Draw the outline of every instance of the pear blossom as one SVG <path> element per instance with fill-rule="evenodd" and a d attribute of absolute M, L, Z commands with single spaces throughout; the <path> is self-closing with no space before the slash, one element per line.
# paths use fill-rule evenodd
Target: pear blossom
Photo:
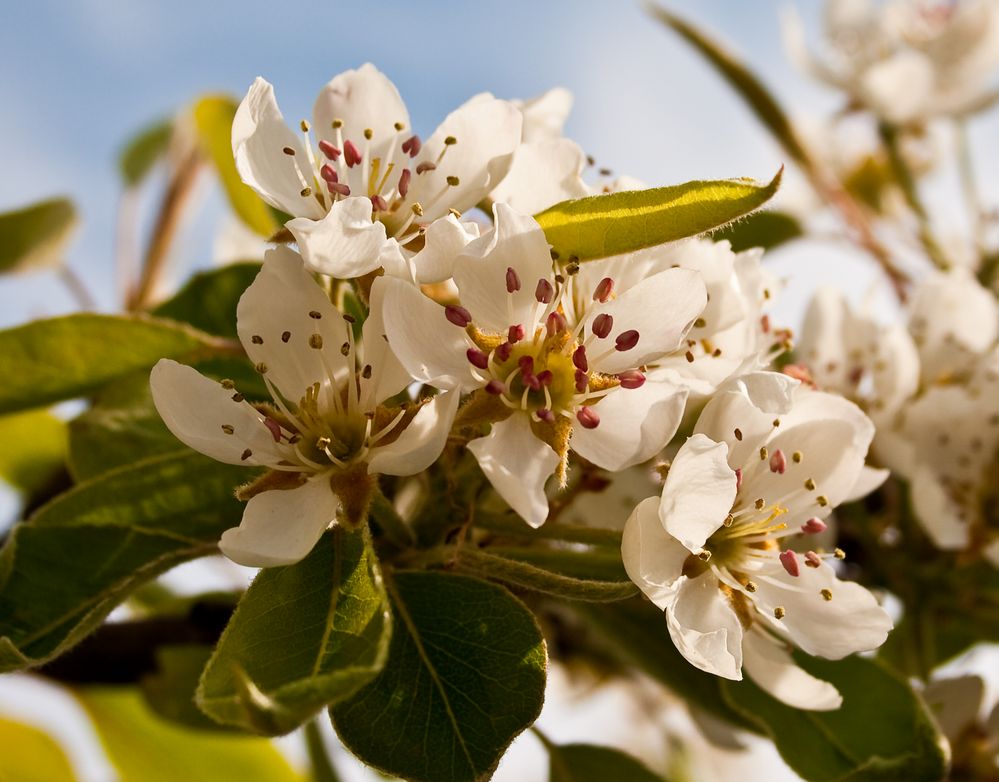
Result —
<path fill-rule="evenodd" d="M 261 77 L 254 82 L 236 112 L 231 138 L 238 173 L 265 201 L 293 217 L 286 226 L 295 239 L 307 265 L 315 271 L 340 278 L 355 278 L 391 264 L 393 273 L 407 273 L 397 265 L 421 248 L 404 249 L 420 236 L 424 226 L 452 214 L 426 242 L 466 243 L 469 229 L 452 216 L 478 204 L 505 177 L 522 134 L 522 115 L 513 105 L 485 93 L 476 95 L 449 115 L 425 142 L 412 132 L 408 111 L 393 83 L 370 63 L 335 76 L 321 91 L 314 105 L 312 121 L 301 120 L 301 135 L 287 126 L 275 98 L 273 87 Z M 414 257 L 414 269 L 422 265 Z"/>
<path fill-rule="evenodd" d="M 426 469 L 441 452 L 458 404 L 458 393 L 445 393 L 422 405 L 389 402 L 412 382 L 386 345 L 381 315 L 382 305 L 377 295 L 372 298 L 370 314 L 363 324 L 360 344 L 355 343 L 352 317 L 340 314 L 291 249 L 281 247 L 267 252 L 261 272 L 241 297 L 236 311 L 239 338 L 271 394 L 273 404 L 252 405 L 229 379 L 218 382 L 185 365 L 164 358 L 152 369 L 151 388 L 155 406 L 170 431 L 189 447 L 224 463 L 268 468 L 270 472 L 241 492 L 249 498 L 240 525 L 223 533 L 219 544 L 223 554 L 242 565 L 262 567 L 292 564 L 307 555 L 327 527 L 338 522 L 358 525 L 364 518 L 377 474 L 410 475 Z"/>
<path fill-rule="evenodd" d="M 666 445 L 679 424 L 688 391 L 672 382 L 647 380 L 643 368 L 676 348 L 706 304 L 705 286 L 696 272 L 683 269 L 660 270 L 622 290 L 611 276 L 595 280 L 575 265 L 556 272 L 545 235 L 535 220 L 497 203 L 493 230 L 469 244 L 453 264 L 458 301 L 443 307 L 403 280 L 382 277 L 372 287 L 384 296 L 385 329 L 392 349 L 413 377 L 440 388 L 475 392 L 458 420 L 493 424 L 489 433 L 467 445 L 487 477 L 506 502 L 532 526 L 540 526 L 547 517 L 546 479 L 557 471 L 564 481 L 569 449 L 605 469 L 618 470 L 648 459 Z"/>
<path fill-rule="evenodd" d="M 842 700 L 835 688 L 800 669 L 789 654 L 791 644 L 810 654 L 833 659 L 880 646 L 892 626 L 889 617 L 865 587 L 840 581 L 830 561 L 842 556 L 841 551 L 824 552 L 809 543 L 827 527 L 825 517 L 854 489 L 875 429 L 858 407 L 843 398 L 812 390 L 781 374 L 765 372 L 748 374 L 724 386 L 705 407 L 690 438 L 681 447 L 671 465 L 660 496 L 643 500 L 634 510 L 625 527 L 621 553 L 629 576 L 665 614 L 670 636 L 680 652 L 697 668 L 730 679 L 740 680 L 744 672 L 778 699 L 797 708 L 816 710 L 837 709 Z"/>

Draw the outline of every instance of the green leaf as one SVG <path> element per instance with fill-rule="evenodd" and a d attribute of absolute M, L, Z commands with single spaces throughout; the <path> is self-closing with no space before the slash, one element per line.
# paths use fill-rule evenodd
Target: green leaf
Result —
<path fill-rule="evenodd" d="M 679 185 L 636 191 L 623 191 L 561 202 L 535 216 L 555 253 L 564 261 L 572 259 L 587 261 L 639 250 L 714 230 L 748 214 L 766 203 L 778 190 L 782 170 L 767 184 L 746 179 L 689 182 Z"/>
<path fill-rule="evenodd" d="M 158 316 L 186 323 L 204 332 L 218 336 L 236 339 L 236 310 L 239 298 L 255 278 L 261 267 L 260 263 L 235 263 L 219 269 L 195 274 L 175 296 L 159 305 L 152 313 Z"/>
<path fill-rule="evenodd" d="M 256 471 L 223 465 L 189 451 L 136 463 L 77 486 L 46 505 L 28 521 L 17 526 L 0 554 L 0 672 L 37 665 L 60 654 L 96 628 L 106 616 L 131 590 L 179 563 L 215 552 L 219 534 L 239 521 L 243 507 L 233 496 L 233 487 L 256 476 Z"/>
<path fill-rule="evenodd" d="M 235 213 L 248 227 L 264 237 L 269 237 L 275 234 L 279 227 L 270 210 L 254 191 L 242 182 L 237 171 L 232 151 L 231 136 L 233 121 L 238 104 L 233 98 L 223 95 L 207 95 L 198 100 L 193 107 L 193 117 L 203 152 L 213 163 L 229 202 Z"/>
<path fill-rule="evenodd" d="M 783 758 L 793 770 L 809 782 L 937 782 L 946 776 L 947 755 L 943 742 L 920 700 L 905 680 L 877 661 L 855 656 L 837 662 L 800 656 L 796 659 L 807 672 L 836 686 L 843 697 L 842 708 L 832 711 L 804 711 L 791 708 L 774 699 L 748 679 L 738 683 L 722 679 L 722 689 L 732 706 L 770 735 Z"/>
<path fill-rule="evenodd" d="M 812 168 L 811 158 L 798 138 L 788 117 L 763 83 L 744 63 L 723 45 L 680 17 L 652 3 L 647 1 L 647 9 L 652 16 L 673 30 L 707 60 L 716 70 L 745 101 L 758 119 L 771 133 L 790 157 L 808 170 Z"/>
<path fill-rule="evenodd" d="M 670 637 L 663 613 L 646 600 L 640 598 L 608 605 L 574 603 L 571 608 L 596 632 L 597 636 L 619 660 L 640 669 L 679 696 L 715 716 L 735 726 L 755 732 L 761 732 L 755 722 L 747 719 L 729 704 L 723 695 L 719 678 L 694 668 L 676 649 Z"/>
<path fill-rule="evenodd" d="M 76 778 L 71 765 L 60 745 L 49 735 L 32 726 L 0 718 L 0 746 L 3 750 L 0 754 L 0 780 L 7 782 L 73 782 Z"/>
<path fill-rule="evenodd" d="M 119 157 L 119 170 L 126 187 L 134 187 L 141 183 L 150 172 L 158 161 L 166 155 L 173 135 L 173 121 L 168 119 L 156 123 L 144 128 L 132 137 L 124 146 Z"/>
<path fill-rule="evenodd" d="M 31 268 L 57 266 L 62 265 L 65 248 L 78 222 L 75 206 L 68 198 L 54 198 L 13 211 L 0 213 L 0 273 L 19 271 Z"/>
<path fill-rule="evenodd" d="M 210 646 L 198 644 L 184 644 L 159 647 L 155 653 L 157 668 L 155 672 L 142 677 L 139 684 L 148 706 L 158 715 L 166 720 L 202 730 L 225 730 L 200 711 L 195 704 L 195 693 L 200 677 L 213 651 Z"/>
<path fill-rule="evenodd" d="M 300 782 L 300 778 L 273 744 L 264 739 L 192 730 L 166 722 L 152 713 L 135 688 L 88 688 L 77 692 L 77 696 L 93 722 L 104 748 L 117 769 L 120 782 L 216 782 L 222 780 L 238 780 L 242 782 Z"/>
<path fill-rule="evenodd" d="M 217 340 L 182 325 L 141 316 L 121 316 L 79 314 L 52 319 L 35 321 L 19 327 L 0 331 L 0 414 L 37 407 L 54 402 L 83 396 L 127 374 L 150 367 L 163 357 L 182 360 L 209 353 L 221 346 Z"/>
<path fill-rule="evenodd" d="M 393 622 L 376 560 L 362 532 L 347 532 L 339 528 L 327 532 L 307 558 L 292 566 L 264 569 L 245 594 L 206 669 L 197 692 L 198 707 L 218 721 L 266 734 L 285 734 L 313 716 L 320 708 L 350 696 L 374 677 L 385 663 Z"/>
<path fill-rule="evenodd" d="M 532 614 L 502 587 L 464 576 L 435 572 L 402 572 L 387 582 L 394 615 L 394 630 L 387 662 L 381 674 L 352 698 L 331 707 L 335 729 L 345 745 L 365 763 L 414 782 L 473 782 L 489 778 L 510 742 L 537 718 L 543 702 L 546 660 L 545 643 Z"/>
<path fill-rule="evenodd" d="M 740 252 L 758 247 L 768 250 L 803 236 L 804 231 L 798 219 L 787 213 L 772 211 L 761 211 L 750 215 L 743 219 L 733 223 L 712 234 L 712 239 L 716 241 L 728 240 L 734 252 Z"/>
<path fill-rule="evenodd" d="M 581 744 L 557 745 L 544 741 L 549 754 L 549 782 L 606 782 L 610 780 L 620 780 L 630 782 L 664 782 L 663 777 L 652 772 L 643 764 L 629 755 L 618 750 L 597 745 Z"/>
<path fill-rule="evenodd" d="M 0 416 L 0 442 L 3 446 L 0 450 L 0 477 L 14 487 L 28 495 L 45 488 L 64 466 L 67 455 L 67 428 L 65 422 L 45 410 L 35 410 Z"/>

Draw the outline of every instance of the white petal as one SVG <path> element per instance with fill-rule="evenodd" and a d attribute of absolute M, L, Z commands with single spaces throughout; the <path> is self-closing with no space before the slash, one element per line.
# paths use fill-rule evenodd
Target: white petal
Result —
<path fill-rule="evenodd" d="M 750 632 L 745 634 L 743 641 L 743 665 L 746 674 L 764 690 L 778 700 L 794 708 L 813 711 L 826 711 L 838 709 L 842 704 L 842 697 L 834 686 L 809 674 L 796 664 L 790 654 L 779 642 L 762 632 Z"/>
<path fill-rule="evenodd" d="M 727 462 L 728 447 L 723 443 L 715 442 L 703 435 L 694 434 L 683 444 L 672 462 L 663 489 L 659 513 L 664 529 L 694 553 L 700 552 L 709 536 L 721 527 L 732 506 L 736 496 L 736 475 Z"/>
<path fill-rule="evenodd" d="M 240 525 L 225 531 L 220 539 L 219 546 L 225 556 L 239 564 L 251 567 L 271 567 L 289 565 L 298 562 L 310 552 L 328 526 L 335 521 L 339 501 L 332 491 L 327 478 L 317 477 L 294 489 L 265 491 L 251 498 L 246 507 Z"/>
<path fill-rule="evenodd" d="M 232 133 L 232 147 L 237 169 L 242 180 L 270 204 L 292 215 L 318 219 L 325 211 L 314 198 L 301 196 L 304 186 L 311 186 L 312 171 L 299 138 L 286 124 L 276 102 L 272 85 L 258 77 L 239 106 L 234 117 Z M 293 156 L 283 153 L 284 148 L 295 150 Z M 297 163 L 303 175 L 296 168 Z"/>
<path fill-rule="evenodd" d="M 586 164 L 586 155 L 578 144 L 566 138 L 547 138 L 521 144 L 514 154 L 513 162 L 507 175 L 491 193 L 491 198 L 497 202 L 502 202 L 525 214 L 536 214 L 559 202 L 589 196 L 589 189 L 582 178 L 582 172 Z"/>
<path fill-rule="evenodd" d="M 367 144 L 368 156 L 365 165 L 376 157 L 384 157 L 394 142 L 397 155 L 401 156 L 400 142 L 411 134 L 407 109 L 393 83 L 372 64 L 366 63 L 358 69 L 346 71 L 336 76 L 321 90 L 313 109 L 314 129 L 319 137 L 336 144 L 337 136 L 331 125 L 335 119 L 342 122 L 340 139 L 353 141 L 363 153 L 365 149 L 365 130 L 370 130 L 372 138 Z M 402 131 L 396 131 L 395 122 L 404 126 Z"/>
<path fill-rule="evenodd" d="M 916 465 L 914 474 L 910 483 L 910 493 L 915 515 L 936 547 L 946 550 L 960 550 L 969 546 L 971 534 L 971 518 L 961 506 L 951 498 L 935 471 L 921 462 Z"/>
<path fill-rule="evenodd" d="M 182 442 L 195 450 L 221 462 L 237 465 L 263 465 L 274 464 L 283 458 L 270 430 L 263 424 L 264 416 L 246 401 L 237 402 L 232 399 L 236 391 L 224 389 L 221 384 L 204 376 L 194 369 L 168 359 L 161 359 L 151 370 L 150 383 L 154 403 L 167 428 Z M 233 435 L 226 434 L 223 426 L 232 427 Z M 243 459 L 245 451 L 250 451 L 251 455 Z"/>
<path fill-rule="evenodd" d="M 286 226 L 294 237 L 308 267 L 317 272 L 341 279 L 352 279 L 376 270 L 380 265 L 380 253 L 387 240 L 385 226 L 380 222 L 372 220 L 372 202 L 367 197 L 350 197 L 336 202 L 325 217 L 319 220 L 297 218 L 288 222 Z"/>
<path fill-rule="evenodd" d="M 984 556 L 994 567 L 999 568 L 999 539 L 995 539 L 986 545 L 983 551 Z"/>
<path fill-rule="evenodd" d="M 469 243 L 480 236 L 479 223 L 469 221 L 461 222 L 454 215 L 450 214 L 434 221 L 426 229 L 424 235 L 424 247 L 411 259 L 417 281 L 422 284 L 427 284 L 441 282 L 451 278 L 455 261 Z"/>
<path fill-rule="evenodd" d="M 424 405 L 397 439 L 386 445 L 375 448 L 368 464 L 368 472 L 392 475 L 413 475 L 426 469 L 435 461 L 444 448 L 460 399 L 460 391 L 446 391 Z"/>
<path fill-rule="evenodd" d="M 625 351 L 612 351 L 605 359 L 590 361 L 595 369 L 604 372 L 618 372 L 648 363 L 676 349 L 694 321 L 704 309 L 706 302 L 706 290 L 699 273 L 685 269 L 669 269 L 646 278 L 606 304 L 592 308 L 587 317 L 589 334 L 592 322 L 601 313 L 613 316 L 613 326 L 607 339 L 596 341 L 588 352 L 595 353 L 613 344 L 617 337 L 625 331 L 637 330 L 640 336 L 636 347 Z"/>
<path fill-rule="evenodd" d="M 981 677 L 973 674 L 968 674 L 951 678 L 938 679 L 927 684 L 922 694 L 922 698 L 929 708 L 940 728 L 950 741 L 955 741 L 970 728 L 976 725 L 979 721 L 985 693 L 985 683 Z"/>
<path fill-rule="evenodd" d="M 862 467 L 857 479 L 852 488 L 843 499 L 842 502 L 852 502 L 861 499 L 874 491 L 878 488 L 886 481 L 890 474 L 889 470 L 869 467 L 865 465 Z"/>
<path fill-rule="evenodd" d="M 809 654 L 832 659 L 839 659 L 853 653 L 876 649 L 883 643 L 892 627 L 891 619 L 869 591 L 859 584 L 840 581 L 829 564 L 823 563 L 817 568 L 803 567 L 798 577 L 793 577 L 778 566 L 768 574 L 756 576 L 757 590 L 752 597 L 763 615 L 777 628 L 787 633 L 795 644 Z M 785 609 L 782 620 L 773 619 L 776 607 Z M 827 601 L 821 593 L 827 588 L 833 597 Z"/>
<path fill-rule="evenodd" d="M 523 101 L 519 106 L 523 116 L 523 140 L 527 142 L 560 136 L 573 104 L 573 94 L 563 87 L 556 87 L 532 99 Z"/>
<path fill-rule="evenodd" d="M 672 601 L 675 584 L 681 577 L 684 564 L 690 552 L 664 530 L 658 514 L 659 498 L 649 497 L 638 504 L 625 524 L 622 540 L 622 560 L 629 577 L 655 605 L 664 611 L 668 603 Z"/>
<path fill-rule="evenodd" d="M 682 579 L 677 586 L 673 602 L 667 605 L 665 610 L 669 632 L 677 648 L 689 662 L 699 669 L 732 680 L 741 680 L 743 628 L 735 612 L 719 587 L 719 583 L 709 570 L 695 579 Z"/>
<path fill-rule="evenodd" d="M 384 320 L 384 300 L 385 286 L 378 284 L 373 284 L 369 296 L 369 313 L 362 327 L 363 362 L 372 367 L 371 376 L 368 380 L 361 379 L 361 407 L 365 410 L 372 410 L 376 405 L 397 394 L 407 387 L 413 381 L 410 374 L 392 351 L 388 341 Z"/>
<path fill-rule="evenodd" d="M 436 169 L 414 176 L 404 209 L 414 201 L 423 204 L 427 221 L 442 216 L 451 208 L 463 212 L 477 205 L 501 180 L 509 170 L 514 152 L 521 142 L 522 118 L 520 111 L 510 103 L 487 95 L 474 97 L 450 114 L 426 142 L 414 163 L 436 162 Z M 455 187 L 448 184 L 447 177 L 457 177 L 458 183 Z M 448 146 L 443 142 L 450 136 L 457 142 Z"/>
<path fill-rule="evenodd" d="M 507 419 L 493 425 L 489 435 L 473 441 L 466 447 L 472 452 L 489 481 L 508 505 L 533 527 L 540 527 L 548 516 L 548 501 L 543 488 L 559 462 L 559 458 L 553 449 L 534 435 L 526 415 L 515 413 Z"/>
<path fill-rule="evenodd" d="M 237 308 L 237 328 L 240 339 L 252 363 L 266 365 L 266 376 L 289 402 L 296 404 L 303 398 L 306 388 L 320 382 L 324 396 L 321 401 L 327 402 L 332 387 L 327 366 L 339 377 L 345 376 L 347 366 L 339 348 L 347 339 L 347 325 L 319 285 L 306 270 L 299 255 L 286 247 L 278 247 L 266 253 L 263 266 L 254 281 L 241 296 Z M 316 333 L 322 337 L 322 349 L 311 348 L 309 340 Z M 319 318 L 312 317 L 309 313 L 318 313 Z"/>
<path fill-rule="evenodd" d="M 663 449 L 675 433 L 681 421 L 688 390 L 673 383 L 648 380 L 638 389 L 616 389 L 595 404 L 594 411 L 600 415 L 600 424 L 594 430 L 575 426 L 570 444 L 574 451 L 603 469 L 618 471 L 647 460 Z"/>
<path fill-rule="evenodd" d="M 933 65 L 925 55 L 913 50 L 904 50 L 867 68 L 861 77 L 860 89 L 861 99 L 878 115 L 893 122 L 906 123 L 926 112 L 934 78 Z"/>
<path fill-rule="evenodd" d="M 383 288 L 384 304 L 382 310 L 385 330 L 392 351 L 411 375 L 417 379 L 443 389 L 458 388 L 470 390 L 482 385 L 472 374 L 466 353 L 471 344 L 462 328 L 447 321 L 443 307 L 427 297 L 414 285 L 395 278 L 381 277 L 375 281 L 373 288 Z"/>
<path fill-rule="evenodd" d="M 455 263 L 453 273 L 462 304 L 469 309 L 478 327 L 494 331 L 505 332 L 510 325 L 523 324 L 530 336 L 533 326 L 532 313 L 538 308 L 535 293 L 539 280 L 552 281 L 552 263 L 548 243 L 543 231 L 532 217 L 520 214 L 504 204 L 495 204 L 494 209 L 494 229 L 468 245 Z M 508 295 L 506 283 L 507 268 L 512 268 L 519 276 L 521 289 Z"/>

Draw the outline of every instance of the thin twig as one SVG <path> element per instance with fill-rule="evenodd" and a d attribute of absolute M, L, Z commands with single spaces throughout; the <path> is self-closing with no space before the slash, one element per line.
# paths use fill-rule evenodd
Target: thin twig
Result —
<path fill-rule="evenodd" d="M 59 277 L 81 309 L 85 311 L 92 311 L 97 309 L 97 302 L 86 286 L 81 278 L 64 262 L 59 268 Z"/>

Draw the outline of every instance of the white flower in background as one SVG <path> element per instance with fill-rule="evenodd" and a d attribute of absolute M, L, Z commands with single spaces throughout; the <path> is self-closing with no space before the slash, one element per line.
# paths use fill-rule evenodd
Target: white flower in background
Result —
<path fill-rule="evenodd" d="M 451 210 L 461 212 L 478 204 L 506 175 L 522 135 L 522 114 L 511 104 L 484 93 L 474 97 L 449 115 L 425 142 L 412 132 L 408 112 L 392 82 L 371 64 L 338 75 L 322 89 L 314 105 L 312 123 L 302 120 L 300 135 L 287 126 L 276 102 L 272 85 L 258 77 L 235 113 L 231 143 L 240 177 L 268 203 L 294 217 L 287 225 L 309 267 L 318 272 L 341 278 L 356 278 L 402 257 L 391 239 L 404 246 L 421 235 L 421 227 L 449 214 Z M 466 230 L 452 215 L 429 241 L 467 243 Z M 444 280 L 447 271 L 434 270 L 428 274 Z"/>
<path fill-rule="evenodd" d="M 468 245 L 453 265 L 459 303 L 443 307 L 404 281 L 385 277 L 376 280 L 373 289 L 383 293 L 385 326 L 391 348 L 414 377 L 439 388 L 478 392 L 460 415 L 494 423 L 489 434 L 468 444 L 483 471 L 504 500 L 531 525 L 540 526 L 548 515 L 544 484 L 557 468 L 563 481 L 569 448 L 600 467 L 616 471 L 648 459 L 664 447 L 679 425 L 687 390 L 667 381 L 647 381 L 642 368 L 675 349 L 706 304 L 705 288 L 696 272 L 671 268 L 635 281 L 625 290 L 610 276 L 593 280 L 585 272 L 555 274 L 546 237 L 534 219 L 497 204 L 494 230 Z"/>
<path fill-rule="evenodd" d="M 535 214 L 561 201 L 588 196 L 590 192 L 581 175 L 587 163 L 586 155 L 577 143 L 562 136 L 562 129 L 573 103 L 572 94 L 562 88 L 555 88 L 530 101 L 514 102 L 523 113 L 523 139 L 516 151 L 508 174 L 491 194 L 493 201 L 506 203 L 520 213 Z"/>
<path fill-rule="evenodd" d="M 749 374 L 723 388 L 705 407 L 692 437 L 681 447 L 670 468 L 660 497 L 647 498 L 635 509 L 625 528 L 621 554 L 630 577 L 657 606 L 664 610 L 670 635 L 680 652 L 697 668 L 731 679 L 741 679 L 743 670 L 758 684 L 780 700 L 797 708 L 819 710 L 836 709 L 842 701 L 834 687 L 809 675 L 792 662 L 788 642 L 810 654 L 833 659 L 880 646 L 892 626 L 889 617 L 863 586 L 840 581 L 828 560 L 841 555 L 808 549 L 809 538 L 827 528 L 823 518 L 855 489 L 875 427 L 853 403 L 836 396 L 809 390 L 783 375 L 768 372 Z"/>
<path fill-rule="evenodd" d="M 240 341 L 272 394 L 273 406 L 251 405 L 230 381 L 217 382 L 184 365 L 164 359 L 152 369 L 151 387 L 156 408 L 172 433 L 189 447 L 227 464 L 268 467 L 272 471 L 254 485 L 240 525 L 223 533 L 219 546 L 224 554 L 239 564 L 262 567 L 291 564 L 307 555 L 326 528 L 339 519 L 354 524 L 363 519 L 374 483 L 373 474 L 410 475 L 426 469 L 442 451 L 458 402 L 458 393 L 444 393 L 424 404 L 384 405 L 412 381 L 385 343 L 377 295 L 362 329 L 362 344 L 355 344 L 352 319 L 339 313 L 304 267 L 299 255 L 286 247 L 268 251 L 261 272 L 240 299 L 236 315 Z"/>

